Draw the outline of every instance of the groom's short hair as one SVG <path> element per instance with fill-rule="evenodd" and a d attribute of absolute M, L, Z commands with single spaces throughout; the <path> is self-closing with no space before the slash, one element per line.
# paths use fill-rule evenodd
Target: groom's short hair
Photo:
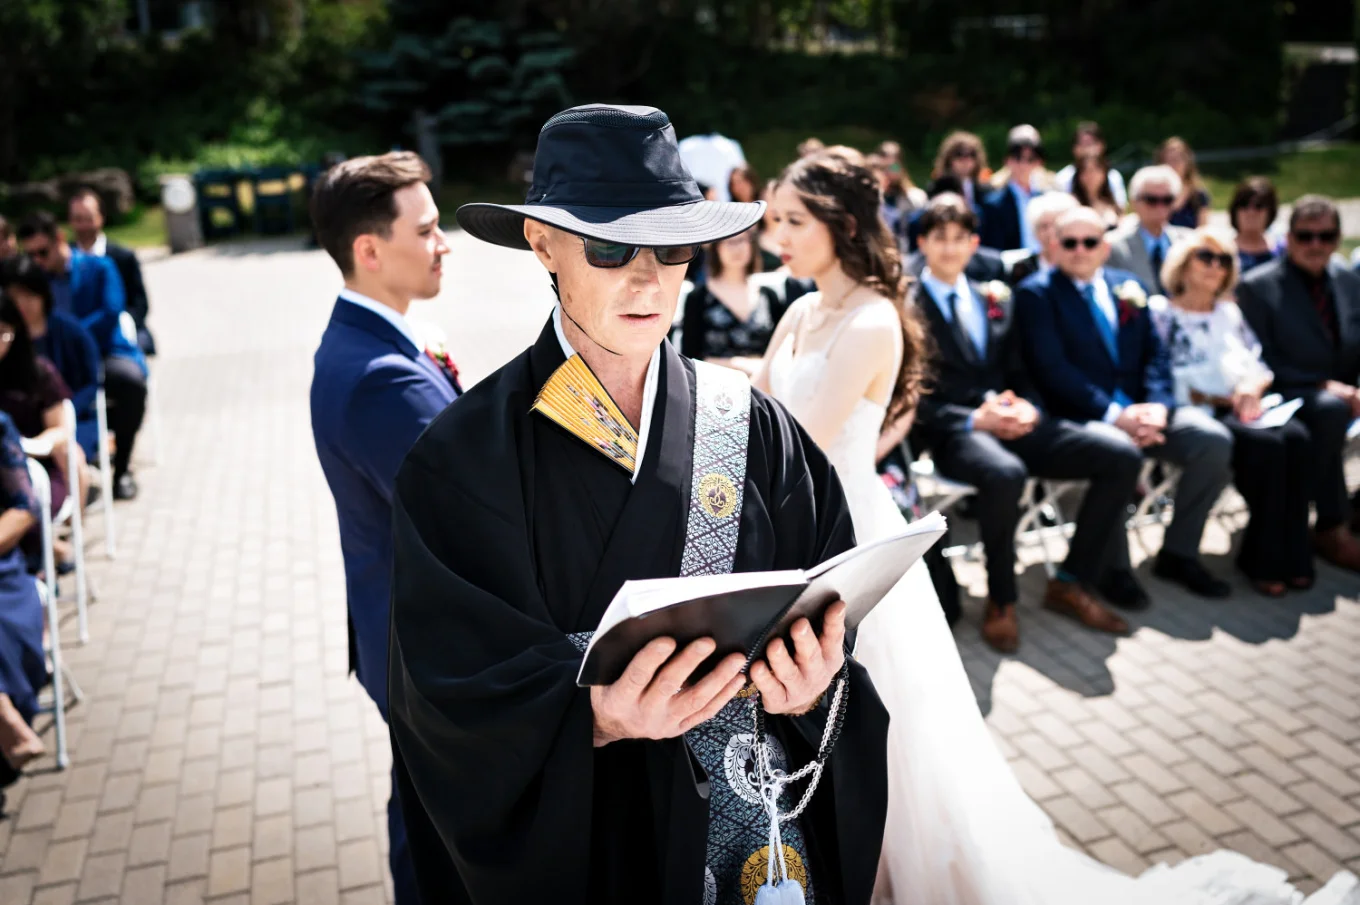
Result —
<path fill-rule="evenodd" d="M 428 182 L 432 174 L 423 160 L 414 152 L 400 151 L 381 155 L 352 158 L 337 164 L 323 173 L 314 189 L 311 201 L 311 216 L 318 242 L 330 255 L 345 276 L 350 276 L 354 270 L 353 243 L 360 235 L 373 234 L 388 238 L 398 213 L 394 196 L 397 191 L 411 185 Z"/>

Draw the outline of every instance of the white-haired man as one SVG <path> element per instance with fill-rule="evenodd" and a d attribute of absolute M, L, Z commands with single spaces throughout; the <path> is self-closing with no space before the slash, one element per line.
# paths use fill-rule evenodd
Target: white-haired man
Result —
<path fill-rule="evenodd" d="M 1171 245 L 1188 235 L 1189 230 L 1168 224 L 1183 186 L 1180 176 L 1169 165 L 1147 166 L 1136 172 L 1130 184 L 1130 193 L 1137 222 L 1122 227 L 1110 237 L 1110 266 L 1132 272 L 1153 292 L 1162 294 L 1161 269 Z"/>
<path fill-rule="evenodd" d="M 1008 272 L 1009 281 L 1014 287 L 1033 274 L 1055 265 L 1058 248 L 1056 222 L 1060 215 L 1080 205 L 1071 194 L 1064 192 L 1048 192 L 1034 198 L 1028 206 L 1026 213 L 1030 228 L 1040 245 L 1040 249 L 1012 263 Z"/>

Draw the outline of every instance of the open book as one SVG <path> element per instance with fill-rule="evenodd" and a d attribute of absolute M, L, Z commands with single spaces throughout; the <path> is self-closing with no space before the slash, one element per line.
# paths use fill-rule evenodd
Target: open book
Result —
<path fill-rule="evenodd" d="M 785 636 L 795 622 L 806 615 L 818 631 L 823 610 L 839 599 L 847 601 L 846 629 L 854 629 L 946 530 L 945 517 L 934 511 L 896 535 L 857 546 L 809 570 L 754 572 L 625 582 L 605 612 L 587 648 L 577 679 L 580 686 L 611 684 L 621 676 L 633 656 L 652 639 L 668 635 L 681 647 L 697 638 L 712 637 L 718 646 L 712 656 L 694 672 L 700 677 L 733 651 L 744 653 L 749 663 L 762 654 L 769 640 Z"/>

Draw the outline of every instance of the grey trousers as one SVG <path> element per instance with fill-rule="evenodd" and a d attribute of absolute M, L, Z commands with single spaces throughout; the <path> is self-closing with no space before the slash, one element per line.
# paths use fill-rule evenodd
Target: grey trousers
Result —
<path fill-rule="evenodd" d="M 1144 455 L 1176 465 L 1183 471 L 1175 491 L 1173 520 L 1165 532 L 1163 551 L 1185 558 L 1197 560 L 1204 527 L 1213 505 L 1231 478 L 1232 436 L 1228 428 L 1211 415 L 1197 408 L 1188 406 L 1174 409 L 1165 433 L 1166 443 L 1143 450 Z M 1116 532 L 1106 561 L 1109 569 L 1130 569 L 1127 532 Z M 1130 446 L 1134 446 L 1132 439 L 1120 429 L 1102 422 L 1091 422 L 1088 426 L 1120 438 Z"/>

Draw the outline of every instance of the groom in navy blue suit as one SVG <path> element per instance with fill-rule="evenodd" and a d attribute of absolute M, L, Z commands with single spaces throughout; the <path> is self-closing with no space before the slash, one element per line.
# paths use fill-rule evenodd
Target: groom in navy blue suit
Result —
<path fill-rule="evenodd" d="M 1057 221 L 1058 243 L 1056 267 L 1033 275 L 1018 286 L 1016 305 L 1030 371 L 1053 415 L 1079 421 L 1183 469 L 1174 500 L 1174 516 L 1154 565 L 1153 573 L 1205 597 L 1226 597 L 1231 588 L 1206 570 L 1198 558 L 1202 532 L 1211 508 L 1231 476 L 1232 435 L 1218 420 L 1194 407 L 1176 408 L 1169 354 L 1152 325 L 1146 290 L 1133 274 L 1103 267 L 1110 251 L 1103 222 L 1091 208 L 1081 207 L 1062 214 Z M 1133 609 L 1145 607 L 1150 601 L 1130 570 L 1126 533 L 1117 532 L 1105 574 L 1097 588 L 1111 603 Z"/>
<path fill-rule="evenodd" d="M 434 201 L 426 185 L 431 172 L 416 154 L 401 152 L 346 161 L 326 172 L 313 193 L 312 216 L 318 239 L 340 268 L 345 282 L 315 356 L 310 400 L 313 434 L 322 468 L 336 502 L 347 587 L 350 667 L 387 721 L 387 694 L 390 576 L 392 566 L 391 503 L 395 478 L 404 457 L 427 424 L 462 392 L 454 365 L 444 349 L 427 349 L 404 317 L 412 300 L 434 297 L 440 289 L 442 257 L 448 252 Z M 395 783 L 388 809 L 391 866 L 397 905 L 419 902 L 403 818 Z"/>

